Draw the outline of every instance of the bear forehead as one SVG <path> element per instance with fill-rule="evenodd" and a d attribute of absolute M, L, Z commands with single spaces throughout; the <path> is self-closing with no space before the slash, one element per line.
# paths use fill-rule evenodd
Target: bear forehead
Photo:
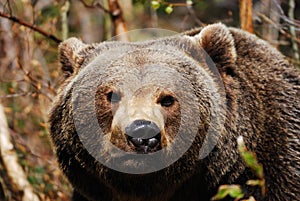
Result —
<path fill-rule="evenodd" d="M 113 62 L 117 60 L 128 63 L 135 64 L 142 66 L 143 64 L 159 62 L 172 64 L 173 63 L 183 62 L 184 61 L 192 58 L 197 60 L 204 61 L 205 51 L 201 51 L 201 47 L 200 47 L 187 37 L 178 36 L 176 37 L 168 38 L 150 41 L 136 42 L 127 43 L 121 42 L 105 42 L 98 44 L 94 51 L 91 54 L 83 55 L 84 59 L 84 62 L 82 66 L 88 65 L 90 63 L 94 60 L 100 57 L 102 61 L 111 61 Z"/>
<path fill-rule="evenodd" d="M 191 83 L 195 82 L 196 78 L 194 78 L 188 73 L 184 74 L 178 70 L 179 64 L 174 64 L 150 61 L 142 64 L 137 61 L 129 62 L 132 60 L 126 61 L 127 58 L 118 60 L 112 63 L 109 63 L 106 65 L 101 64 L 102 60 L 102 56 L 93 61 L 90 65 L 86 66 L 78 76 L 84 77 L 88 84 L 92 82 L 101 87 L 107 87 L 113 90 L 119 91 L 126 94 L 135 94 L 139 93 L 146 94 L 154 94 L 158 91 L 166 91 L 179 93 L 185 90 L 187 86 L 191 86 Z"/>
<path fill-rule="evenodd" d="M 181 47 L 181 42 L 176 43 L 176 46 L 172 43 L 163 40 L 159 43 L 155 42 L 129 43 L 128 44 L 120 43 L 118 47 L 113 43 L 105 43 L 95 50 L 95 53 L 87 58 L 80 71 L 79 74 L 92 75 L 98 74 L 104 79 L 110 79 L 114 80 L 119 79 L 133 80 L 137 79 L 144 82 L 148 80 L 156 81 L 163 80 L 171 80 L 188 75 L 191 81 L 193 78 L 192 74 L 198 74 L 207 71 L 204 57 L 201 51 L 192 51 L 186 49 L 192 47 L 192 45 Z M 161 43 L 165 43 L 163 48 Z"/>

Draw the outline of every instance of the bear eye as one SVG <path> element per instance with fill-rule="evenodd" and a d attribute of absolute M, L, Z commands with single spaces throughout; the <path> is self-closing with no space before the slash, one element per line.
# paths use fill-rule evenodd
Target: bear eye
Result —
<path fill-rule="evenodd" d="M 160 104 L 165 107 L 169 107 L 173 105 L 175 101 L 175 98 L 171 96 L 167 96 L 163 97 L 160 101 Z"/>
<path fill-rule="evenodd" d="M 107 94 L 107 99 L 109 102 L 114 104 L 120 102 L 121 98 L 121 95 L 118 93 L 112 91 L 108 93 Z"/>

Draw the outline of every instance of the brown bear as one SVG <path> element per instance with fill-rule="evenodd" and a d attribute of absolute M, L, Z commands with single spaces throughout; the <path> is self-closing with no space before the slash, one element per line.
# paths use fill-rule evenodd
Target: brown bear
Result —
<path fill-rule="evenodd" d="M 73 201 L 195 201 L 210 200 L 221 184 L 241 184 L 246 196 L 253 195 L 256 200 L 300 200 L 300 76 L 298 71 L 274 48 L 255 36 L 241 30 L 227 27 L 221 23 L 209 25 L 201 29 L 173 36 L 140 42 L 106 42 L 88 45 L 75 38 L 68 39 L 59 46 L 59 54 L 65 78 L 50 113 L 50 134 L 61 168 L 74 188 Z M 256 177 L 245 164 L 237 151 L 237 136 L 243 136 L 246 146 L 257 155 L 259 162 L 263 165 L 266 183 L 266 192 L 263 197 L 259 188 L 246 185 L 246 181 Z"/>

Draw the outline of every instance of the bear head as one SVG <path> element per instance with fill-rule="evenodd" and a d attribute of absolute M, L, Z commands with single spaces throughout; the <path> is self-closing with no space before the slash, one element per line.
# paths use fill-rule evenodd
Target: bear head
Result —
<path fill-rule="evenodd" d="M 150 187 L 154 191 L 162 190 L 165 182 L 174 184 L 179 183 L 186 179 L 196 171 L 202 171 L 201 167 L 206 168 L 207 161 L 206 157 L 215 146 L 220 146 L 219 141 L 220 133 L 224 132 L 224 124 L 227 107 L 233 105 L 228 103 L 228 98 L 225 92 L 224 83 L 229 82 L 234 72 L 234 65 L 236 56 L 233 38 L 228 29 L 223 24 L 216 24 L 205 27 L 197 33 L 174 35 L 176 36 L 141 42 L 128 43 L 122 42 L 106 42 L 88 45 L 75 38 L 68 39 L 60 45 L 59 52 L 61 62 L 65 77 L 50 115 L 51 134 L 61 166 L 71 182 L 75 184 L 72 164 L 83 171 L 88 173 L 98 180 L 120 191 L 130 192 L 134 188 L 135 192 L 150 180 L 157 184 Z M 120 182 L 120 177 L 134 182 Z"/>

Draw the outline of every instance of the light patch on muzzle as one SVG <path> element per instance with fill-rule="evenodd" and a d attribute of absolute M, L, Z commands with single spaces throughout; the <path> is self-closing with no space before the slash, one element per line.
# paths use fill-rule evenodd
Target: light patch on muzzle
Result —
<path fill-rule="evenodd" d="M 162 110 L 160 105 L 155 102 L 155 97 L 151 96 L 153 94 L 147 93 L 141 93 L 141 94 L 128 97 L 124 96 L 120 102 L 118 106 L 114 112 L 114 115 L 112 123 L 112 131 L 121 131 L 124 136 L 126 132 L 126 128 L 130 125 L 135 121 L 139 120 L 143 120 L 155 123 L 160 130 L 161 136 L 161 143 L 164 148 L 167 144 L 167 139 L 165 135 L 165 118 L 161 110 Z M 111 132 L 112 137 L 113 139 L 113 135 L 119 135 L 119 133 Z"/>

